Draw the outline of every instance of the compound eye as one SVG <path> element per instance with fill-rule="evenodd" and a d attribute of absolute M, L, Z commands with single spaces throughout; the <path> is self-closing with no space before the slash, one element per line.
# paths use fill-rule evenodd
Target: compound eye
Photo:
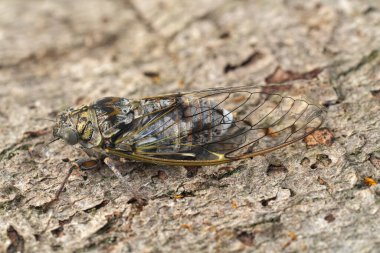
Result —
<path fill-rule="evenodd" d="M 62 135 L 61 133 L 62 139 L 63 139 L 70 145 L 74 145 L 78 143 L 79 139 L 79 138 L 77 133 L 78 132 L 71 128 L 66 128 L 62 130 Z"/>

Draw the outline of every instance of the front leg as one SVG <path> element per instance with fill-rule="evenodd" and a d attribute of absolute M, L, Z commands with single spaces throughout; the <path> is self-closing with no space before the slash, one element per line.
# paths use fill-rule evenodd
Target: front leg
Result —
<path fill-rule="evenodd" d="M 76 160 L 75 166 L 82 170 L 90 170 L 102 167 L 101 166 L 102 159 L 105 165 L 106 164 L 113 172 L 127 189 L 133 196 L 129 202 L 131 203 L 136 202 L 141 205 L 146 205 L 147 200 L 139 193 L 132 188 L 126 178 L 119 172 L 118 168 L 125 164 L 125 162 L 121 162 L 118 160 L 103 156 L 99 153 L 96 153 L 91 150 L 87 149 L 83 149 L 90 158 L 81 158 Z M 61 185 L 60 192 L 64 188 Z"/>
<path fill-rule="evenodd" d="M 50 207 L 53 203 L 57 201 L 74 169 L 87 170 L 91 170 L 96 169 L 101 167 L 101 160 L 97 158 L 80 158 L 75 161 L 64 160 L 64 162 L 70 162 L 71 166 L 66 175 L 60 186 L 56 192 L 54 198 L 45 205 L 44 209 L 45 213 Z M 127 187 L 128 191 L 132 193 L 133 197 L 129 202 L 131 203 L 136 202 L 140 205 L 146 205 L 147 201 L 141 194 L 137 192 L 131 187 L 129 183 L 121 174 L 117 168 L 122 163 L 107 157 L 104 160 L 104 162 L 115 174 L 123 184 L 123 186 Z"/>
<path fill-rule="evenodd" d="M 100 161 L 96 159 L 86 158 L 80 158 L 73 162 L 68 159 L 63 161 L 66 162 L 70 162 L 71 166 L 66 175 L 59 188 L 56 192 L 54 198 L 45 205 L 44 210 L 45 212 L 49 209 L 51 205 L 59 199 L 59 197 L 63 190 L 68 180 L 74 169 L 79 169 L 86 170 L 98 168 L 100 167 Z"/>
<path fill-rule="evenodd" d="M 55 195 L 55 197 L 52 201 L 58 200 L 60 193 L 62 192 L 65 185 L 68 179 L 75 168 L 82 170 L 91 170 L 96 169 L 101 167 L 101 162 L 102 161 L 97 158 L 80 158 L 74 161 L 70 161 L 69 159 L 63 161 L 66 162 L 70 162 L 71 166 L 68 172 Z"/>

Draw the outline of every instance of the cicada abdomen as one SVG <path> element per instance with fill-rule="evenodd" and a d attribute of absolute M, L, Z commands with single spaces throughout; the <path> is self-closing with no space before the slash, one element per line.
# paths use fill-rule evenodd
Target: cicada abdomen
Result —
<path fill-rule="evenodd" d="M 227 110 L 221 107 L 213 100 L 202 98 L 195 98 L 191 96 L 183 96 L 172 100 L 165 99 L 141 100 L 137 115 L 149 115 L 141 117 L 137 116 L 134 129 L 138 129 L 136 134 L 133 130 L 122 137 L 123 141 L 119 143 L 118 147 L 125 145 L 131 146 L 136 152 L 153 155 L 185 157 L 195 157 L 204 152 L 204 146 L 210 143 L 215 143 L 220 141 L 226 134 L 233 123 L 233 115 Z M 167 106 L 172 104 L 176 106 Z M 152 114 L 155 110 L 157 112 Z"/>

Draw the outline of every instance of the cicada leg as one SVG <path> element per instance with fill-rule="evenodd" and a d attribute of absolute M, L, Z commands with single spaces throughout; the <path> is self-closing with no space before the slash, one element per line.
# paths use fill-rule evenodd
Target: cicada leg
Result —
<path fill-rule="evenodd" d="M 147 200 L 139 193 L 133 189 L 130 184 L 127 180 L 120 172 L 117 167 L 119 167 L 120 163 L 120 162 L 113 159 L 109 157 L 107 157 L 104 159 L 104 163 L 110 168 L 123 184 L 123 186 L 127 188 L 128 191 L 132 193 L 133 197 L 129 202 L 130 203 L 136 202 L 140 205 L 145 205 L 147 204 Z"/>
<path fill-rule="evenodd" d="M 93 170 L 101 167 L 101 160 L 97 158 L 79 158 L 73 163 L 77 165 L 79 169 L 86 171 L 87 170 Z"/>
<path fill-rule="evenodd" d="M 72 164 L 60 186 L 56 192 L 54 198 L 46 204 L 44 210 L 47 211 L 47 210 L 53 203 L 59 199 L 59 197 L 63 190 L 68 180 L 74 169 L 89 170 L 95 169 L 100 167 L 101 165 L 100 160 L 96 158 L 81 158 L 74 161 L 72 161 L 68 160 L 64 162 L 69 162 Z"/>

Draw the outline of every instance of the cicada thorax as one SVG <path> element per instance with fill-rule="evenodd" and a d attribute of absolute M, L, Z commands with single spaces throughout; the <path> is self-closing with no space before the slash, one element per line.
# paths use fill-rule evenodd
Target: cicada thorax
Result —
<path fill-rule="evenodd" d="M 123 133 L 128 130 L 129 125 L 135 117 L 134 115 L 133 108 L 134 101 L 124 98 L 112 97 L 108 97 L 97 101 L 92 105 L 93 110 L 96 114 L 96 118 L 99 130 L 103 138 L 107 145 L 111 145 L 113 141 L 115 141 L 119 135 Z"/>

